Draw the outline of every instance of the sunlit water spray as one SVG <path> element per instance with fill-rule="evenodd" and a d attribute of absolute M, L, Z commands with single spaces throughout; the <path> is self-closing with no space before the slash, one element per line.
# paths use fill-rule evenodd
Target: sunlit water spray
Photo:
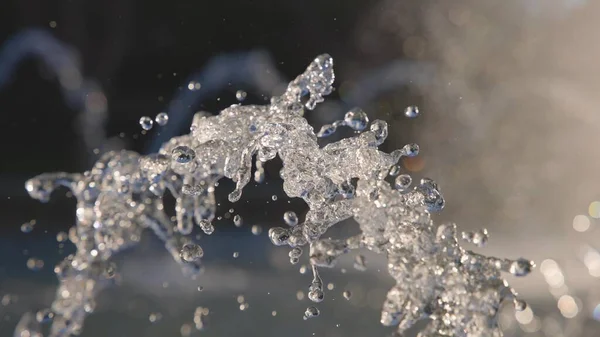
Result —
<path fill-rule="evenodd" d="M 523 258 L 515 261 L 476 254 L 459 246 L 459 237 L 479 246 L 487 241 L 487 231 L 459 234 L 454 224 L 434 225 L 429 214 L 443 209 L 445 202 L 436 183 L 428 178 L 414 184 L 409 175 L 399 175 L 398 163 L 401 157 L 418 155 L 418 145 L 409 144 L 388 154 L 377 150 L 388 135 L 387 123 L 378 119 L 370 123 L 366 113 L 358 108 L 351 109 L 343 119 L 324 126 L 316 133 L 303 116 L 305 109 L 313 110 L 333 89 L 334 75 L 332 57 L 322 54 L 310 64 L 306 71 L 289 84 L 284 94 L 271 99 L 270 106 L 233 105 L 214 117 L 199 113 L 194 116 L 189 134 L 171 139 L 155 154 L 144 156 L 130 151 L 110 152 L 103 155 L 90 170 L 82 174 L 56 173 L 43 174 L 26 182 L 26 189 L 33 198 L 47 202 L 53 190 L 60 186 L 69 188 L 77 200 L 77 222 L 68 235 L 78 250 L 54 268 L 60 284 L 50 310 L 39 315 L 25 314 L 18 325 L 14 336 L 42 336 L 41 324 L 51 323 L 50 336 L 57 337 L 80 333 L 86 316 L 94 311 L 96 294 L 115 279 L 116 270 L 110 259 L 116 253 L 139 242 L 143 230 L 150 228 L 164 243 L 166 248 L 187 274 L 195 275 L 201 270 L 201 257 L 206 254 L 191 235 L 195 223 L 207 236 L 214 232 L 213 220 L 216 212 L 215 185 L 223 176 L 232 179 L 237 185 L 229 195 L 231 203 L 240 200 L 243 188 L 250 182 L 254 157 L 260 170 L 262 164 L 279 156 L 284 164 L 281 173 L 284 191 L 290 197 L 301 197 L 310 207 L 303 223 L 294 212 L 284 213 L 285 227 L 271 228 L 268 234 L 274 245 L 291 247 L 290 262 L 297 263 L 306 250 L 314 277 L 307 291 L 310 300 L 318 304 L 327 297 L 318 268 L 333 268 L 338 257 L 353 250 L 365 248 L 384 255 L 388 261 L 388 272 L 397 282 L 388 293 L 381 314 L 381 323 L 403 332 L 422 319 L 431 319 L 418 336 L 502 336 L 496 318 L 501 303 L 506 300 L 514 301 L 516 308 L 524 310 L 524 304 L 502 278 L 502 271 L 523 277 L 531 271 L 533 263 Z M 320 239 L 330 227 L 352 217 L 359 223 L 361 234 L 344 239 Z M 326 137 L 343 127 L 350 128 L 360 134 L 320 147 L 317 138 Z M 164 211 L 163 198 L 167 192 L 176 198 L 174 223 Z M 319 316 L 318 307 L 310 306 L 303 315 L 307 319 Z M 150 129 L 154 121 L 148 117 L 139 121 L 143 129 Z M 411 106 L 405 113 L 407 117 L 417 117 L 419 109 Z M 385 180 L 390 173 L 397 178 L 392 185 Z M 361 268 L 365 267 L 364 257 L 355 262 Z M 197 329 L 204 326 L 198 315 Z M 241 227 L 242 221 L 240 216 L 234 221 Z M 348 292 L 343 295 L 347 300 L 352 295 Z M 156 117 L 156 124 L 164 119 Z"/>

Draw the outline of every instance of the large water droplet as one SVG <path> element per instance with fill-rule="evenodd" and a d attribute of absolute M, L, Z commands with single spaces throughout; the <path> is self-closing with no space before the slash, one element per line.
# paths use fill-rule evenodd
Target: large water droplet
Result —
<path fill-rule="evenodd" d="M 369 121 L 367 114 L 363 110 L 359 108 L 353 108 L 345 114 L 344 119 L 344 124 L 350 127 L 355 130 L 360 131 L 364 130 L 367 126 Z"/>
<path fill-rule="evenodd" d="M 198 224 L 202 231 L 207 235 L 211 235 L 214 231 L 215 229 L 213 225 L 209 220 L 203 219 Z"/>
<path fill-rule="evenodd" d="M 233 219 L 234 225 L 237 227 L 241 227 L 243 223 L 243 221 L 242 217 L 238 214 L 236 214 Z"/>
<path fill-rule="evenodd" d="M 160 126 L 163 126 L 167 124 L 169 119 L 168 113 L 162 112 L 158 114 L 157 114 L 155 118 L 155 122 Z"/>
<path fill-rule="evenodd" d="M 409 118 L 414 118 L 420 115 L 419 108 L 416 106 L 408 106 L 404 111 L 404 115 Z"/>
<path fill-rule="evenodd" d="M 153 121 L 150 117 L 146 116 L 144 116 L 140 118 L 139 123 L 143 130 L 150 130 L 153 126 Z"/>
<path fill-rule="evenodd" d="M 394 185 L 397 190 L 403 191 L 407 189 L 411 184 L 412 183 L 412 179 L 410 175 L 406 174 L 402 174 L 402 175 L 397 176 L 394 181 Z"/>
<path fill-rule="evenodd" d="M 238 90 L 236 93 L 236 99 L 240 102 L 244 101 L 246 99 L 247 95 L 247 93 L 246 92 L 242 90 Z"/>
<path fill-rule="evenodd" d="M 187 262 L 194 262 L 198 260 L 202 257 L 204 253 L 202 249 L 199 245 L 191 243 L 186 243 L 188 244 L 184 244 L 180 252 L 180 255 L 183 260 Z"/>
<path fill-rule="evenodd" d="M 320 312 L 316 307 L 312 306 L 307 308 L 304 314 L 304 319 L 307 319 L 317 317 L 319 316 Z"/>
<path fill-rule="evenodd" d="M 509 271 L 512 274 L 519 277 L 528 275 L 531 272 L 535 265 L 533 262 L 522 258 L 518 258 L 520 259 L 514 261 L 510 264 Z"/>
<path fill-rule="evenodd" d="M 286 211 L 284 214 L 283 218 L 285 223 L 289 226 L 294 226 L 298 224 L 298 218 L 295 212 L 291 211 Z"/>
<path fill-rule="evenodd" d="M 177 162 L 183 164 L 191 162 L 195 157 L 196 156 L 195 151 L 187 146 L 185 146 L 181 145 L 174 148 L 172 152 L 172 159 Z"/>

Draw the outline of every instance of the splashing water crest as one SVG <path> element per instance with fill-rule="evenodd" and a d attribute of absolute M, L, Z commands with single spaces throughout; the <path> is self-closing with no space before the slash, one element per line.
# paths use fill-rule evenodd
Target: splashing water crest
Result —
<path fill-rule="evenodd" d="M 203 252 L 190 235 L 195 222 L 207 235 L 215 231 L 212 222 L 216 214 L 215 186 L 221 178 L 228 177 L 236 183 L 235 190 L 228 195 L 233 203 L 241 198 L 243 188 L 250 182 L 253 158 L 257 157 L 257 165 L 279 156 L 284 164 L 280 174 L 286 196 L 302 198 L 310 208 L 302 224 L 294 212 L 284 213 L 285 227 L 270 228 L 268 235 L 273 244 L 291 246 L 290 261 L 297 263 L 302 254 L 302 246 L 308 246 L 313 279 L 308 291 L 309 300 L 317 303 L 326 298 L 318 268 L 335 266 L 337 257 L 363 247 L 387 257 L 389 273 L 397 282 L 388 293 L 381 312 L 381 324 L 395 326 L 400 334 L 420 320 L 431 319 L 418 336 L 502 336 L 496 317 L 501 303 L 508 299 L 523 307 L 513 290 L 501 276 L 502 271 L 518 276 L 527 275 L 535 265 L 524 258 L 514 261 L 480 255 L 459 246 L 456 226 L 452 224 L 434 225 L 429 214 L 440 210 L 446 205 L 436 183 L 430 179 L 423 179 L 409 191 L 410 179 L 400 175 L 392 187 L 384 178 L 403 156 L 415 156 L 419 147 L 413 143 L 387 154 L 378 150 L 388 135 L 387 123 L 380 120 L 370 122 L 365 112 L 358 108 L 350 110 L 343 119 L 326 126 L 316 133 L 303 116 L 305 108 L 311 110 L 333 91 L 333 59 L 328 55 L 320 55 L 310 64 L 306 71 L 289 84 L 284 94 L 271 99 L 270 106 L 233 105 L 214 117 L 199 113 L 194 116 L 190 134 L 174 138 L 165 143 L 157 154 L 145 156 L 129 151 L 105 153 L 88 172 L 81 173 L 46 173 L 27 181 L 26 189 L 33 198 L 47 203 L 53 190 L 60 186 L 68 187 L 77 199 L 76 224 L 68 235 L 78 249 L 55 268 L 60 284 L 51 307 L 51 337 L 79 334 L 86 316 L 94 311 L 96 294 L 114 281 L 116 270 L 110 259 L 114 254 L 139 243 L 143 229 L 151 229 L 164 243 L 166 248 L 187 275 L 195 275 L 200 272 Z M 320 239 L 330 227 L 348 218 L 354 218 L 360 226 L 361 234 L 341 240 Z M 28 313 L 18 323 L 15 337 L 27 331 L 30 336 L 41 336 L 40 326 L 34 314 Z M 316 139 L 333 134 L 339 126 L 346 126 L 362 133 L 321 147 Z M 163 197 L 168 190 L 176 199 L 174 224 L 164 210 Z M 306 309 L 305 318 L 317 317 L 320 311 L 314 306 Z M 144 117 L 139 121 L 144 129 L 152 127 L 152 118 Z M 203 327 L 202 314 L 194 318 L 197 327 Z M 364 267 L 364 258 L 358 257 L 357 266 Z M 260 234 L 260 226 L 253 226 L 253 233 Z M 190 91 L 199 88 L 199 83 L 192 83 Z M 349 300 L 351 292 L 345 291 L 343 296 Z M 241 303 L 240 310 L 247 308 L 247 303 Z M 241 225 L 241 217 L 233 220 Z"/>

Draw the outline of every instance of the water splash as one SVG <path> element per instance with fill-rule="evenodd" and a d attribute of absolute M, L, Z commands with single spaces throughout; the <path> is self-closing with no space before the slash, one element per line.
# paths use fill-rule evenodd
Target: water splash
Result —
<path fill-rule="evenodd" d="M 378 150 L 388 135 L 387 123 L 378 119 L 370 123 L 366 114 L 356 107 L 347 113 L 343 121 L 333 122 L 329 135 L 339 126 L 348 126 L 363 133 L 320 147 L 316 140 L 319 136 L 303 117 L 305 109 L 313 110 L 333 89 L 333 59 L 327 54 L 317 57 L 302 74 L 289 84 L 283 95 L 271 99 L 270 106 L 233 105 L 214 117 L 199 113 L 194 116 L 190 134 L 173 138 L 163 145 L 158 153 L 144 156 L 128 151 L 105 153 L 90 170 L 82 174 L 55 173 L 43 174 L 26 182 L 26 189 L 32 197 L 46 202 L 55 188 L 62 186 L 69 188 L 77 200 L 77 222 L 69 236 L 78 250 L 55 268 L 60 285 L 51 308 L 54 315 L 50 336 L 57 337 L 80 333 L 86 315 L 94 311 L 95 295 L 115 277 L 116 269 L 109 259 L 116 253 L 139 242 L 142 231 L 149 228 L 164 242 L 166 248 L 187 273 L 194 275 L 200 271 L 203 252 L 190 235 L 195 223 L 208 235 L 215 231 L 212 222 L 216 213 L 215 187 L 223 176 L 232 179 L 237 185 L 228 200 L 235 202 L 241 198 L 243 188 L 250 182 L 253 158 L 262 163 L 279 156 L 283 163 L 283 188 L 288 197 L 301 197 L 310 207 L 303 223 L 299 223 L 295 214 L 287 213 L 286 226 L 269 229 L 269 237 L 274 245 L 289 245 L 291 262 L 296 264 L 302 253 L 301 247 L 308 245 L 313 278 L 308 291 L 308 298 L 317 303 L 326 298 L 318 268 L 334 266 L 339 256 L 362 247 L 385 255 L 388 260 L 388 271 L 397 283 L 388 293 L 381 314 L 381 324 L 396 325 L 400 334 L 422 319 L 431 319 L 419 336 L 501 336 L 496 317 L 500 304 L 505 300 L 515 301 L 516 294 L 501 277 L 501 271 L 524 277 L 531 269 L 534 263 L 521 259 L 515 261 L 483 256 L 460 247 L 455 224 L 434 225 L 429 214 L 441 210 L 446 204 L 437 185 L 432 179 L 423 179 L 409 192 L 407 182 L 400 182 L 397 190 L 384 179 L 403 156 L 415 156 L 419 147 L 413 143 L 387 154 Z M 352 217 L 358 222 L 362 234 L 339 240 L 320 238 L 331 226 Z M 163 196 L 168 192 L 176 198 L 176 222 L 172 222 L 164 211 Z M 31 335 L 40 331 L 26 314 L 16 330 L 27 329 Z M 309 307 L 304 317 L 316 317 L 319 312 L 316 307 Z M 364 259 L 359 257 L 358 266 L 365 267 Z M 253 232 L 260 233 L 260 228 L 254 225 Z"/>

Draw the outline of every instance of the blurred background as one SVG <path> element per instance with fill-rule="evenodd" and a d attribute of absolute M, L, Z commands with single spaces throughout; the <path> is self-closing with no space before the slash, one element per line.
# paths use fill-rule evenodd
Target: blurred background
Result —
<path fill-rule="evenodd" d="M 511 307 L 504 308 L 499 319 L 508 336 L 597 336 L 600 328 L 600 252 L 600 197 L 598 145 L 600 141 L 600 85 L 599 2 L 590 0 L 463 0 L 277 1 L 273 0 L 173 1 L 108 0 L 104 1 L 7 0 L 0 3 L 0 187 L 0 336 L 10 336 L 22 312 L 48 307 L 57 287 L 52 266 L 74 250 L 70 243 L 58 244 L 56 235 L 74 225 L 74 202 L 62 190 L 46 205 L 29 199 L 23 187 L 26 179 L 46 171 L 85 171 L 102 151 L 123 148 L 149 153 L 170 137 L 187 132 L 194 111 L 216 112 L 236 102 L 237 90 L 248 92 L 244 104 L 263 104 L 272 95 L 277 94 L 320 53 L 331 53 L 336 63 L 336 92 L 306 118 L 317 128 L 339 118 L 349 107 L 362 106 L 371 119 L 385 119 L 390 125 L 390 136 L 383 147 L 387 152 L 413 141 L 422 146 L 420 155 L 402 163 L 415 180 L 428 175 L 439 183 L 448 205 L 435 221 L 455 221 L 463 231 L 486 227 L 492 239 L 482 253 L 504 257 L 533 259 L 539 267 L 524 280 L 507 277 L 531 308 L 516 316 Z M 367 253 L 367 272 L 352 268 L 353 255 L 346 257 L 337 268 L 321 272 L 329 288 L 318 319 L 302 321 L 311 274 L 299 274 L 303 262 L 293 266 L 288 263 L 287 249 L 272 247 L 265 235 L 270 226 L 281 225 L 283 212 L 293 210 L 300 214 L 307 209 L 301 201 L 285 199 L 278 176 L 278 163 L 268 164 L 265 183 L 245 189 L 243 200 L 232 206 L 225 199 L 232 185 L 224 181 L 219 192 L 221 202 L 216 233 L 201 242 L 205 252 L 206 272 L 195 280 L 185 278 L 155 237 L 146 235 L 139 247 L 117 256 L 121 284 L 102 293 L 96 312 L 88 318 L 82 336 L 187 336 L 196 306 L 209 307 L 207 330 L 193 333 L 209 336 L 388 336 L 392 331 L 379 325 L 379 309 L 391 282 L 382 259 Z M 142 134 L 138 119 L 167 111 L 171 121 Z M 412 121 L 404 118 L 403 109 L 418 104 L 422 115 Z M 356 233 L 354 223 L 338 224 L 331 235 Z M 229 208 L 245 220 L 241 228 L 234 227 Z M 43 268 L 28 266 L 30 258 L 43 260 Z M 24 234 L 22 224 L 33 222 L 33 231 Z M 354 293 L 348 301 L 341 295 L 345 289 Z M 254 225 L 263 229 L 257 236 L 251 232 Z"/>

